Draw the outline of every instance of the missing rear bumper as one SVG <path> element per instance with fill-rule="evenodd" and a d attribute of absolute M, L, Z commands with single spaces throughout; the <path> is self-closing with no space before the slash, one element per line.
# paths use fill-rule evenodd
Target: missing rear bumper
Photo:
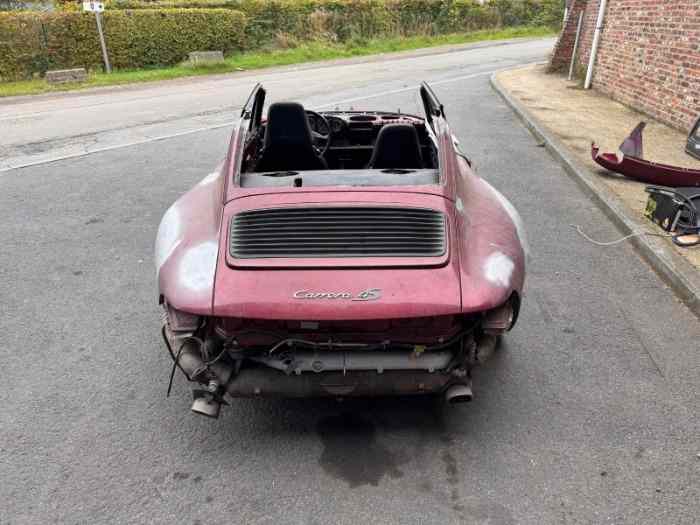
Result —
<path fill-rule="evenodd" d="M 444 391 L 450 383 L 455 381 L 456 377 L 449 373 L 410 371 L 389 371 L 379 374 L 373 371 L 357 371 L 344 374 L 331 372 L 314 374 L 288 375 L 276 370 L 267 368 L 243 369 L 226 387 L 227 394 L 234 397 L 365 397 L 436 393 Z"/>

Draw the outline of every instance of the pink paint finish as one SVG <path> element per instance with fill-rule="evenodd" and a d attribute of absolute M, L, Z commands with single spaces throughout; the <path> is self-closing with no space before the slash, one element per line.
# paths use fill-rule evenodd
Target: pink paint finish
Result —
<path fill-rule="evenodd" d="M 211 315 L 215 273 L 217 260 L 222 209 L 224 178 L 222 170 L 218 170 L 204 178 L 201 182 L 175 202 L 168 210 L 162 220 L 157 234 L 155 251 L 156 265 L 160 292 L 169 304 L 182 311 L 204 315 Z"/>
<path fill-rule="evenodd" d="M 417 259 L 409 258 L 353 259 L 276 259 L 267 261 L 274 269 L 240 269 L 240 262 L 227 255 L 228 236 L 222 235 L 220 247 L 221 254 L 217 270 L 213 315 L 268 319 L 357 320 L 431 316 L 459 313 L 461 306 L 459 280 L 458 259 L 447 253 L 444 257 Z M 383 192 L 354 192 L 350 193 L 332 192 L 326 193 L 271 194 L 235 200 L 226 207 L 223 223 L 227 224 L 232 215 L 242 210 L 280 206 L 314 206 L 331 204 L 374 205 L 401 205 L 435 209 L 446 213 L 448 220 L 448 238 L 451 230 L 449 219 L 453 205 L 446 199 L 430 195 L 409 193 L 391 194 Z M 356 294 L 368 289 L 381 289 L 381 298 L 371 301 L 355 301 L 344 299 L 294 299 L 295 292 L 302 290 L 317 292 L 348 292 Z M 265 260 L 244 260 L 246 266 L 265 268 Z M 225 293 L 233 289 L 237 293 Z"/>
<path fill-rule="evenodd" d="M 228 228 L 231 218 L 239 212 L 258 209 L 291 207 L 354 206 L 368 205 L 387 206 L 399 206 L 434 209 L 445 213 L 448 219 L 447 229 L 449 234 L 449 200 L 429 194 L 417 193 L 411 186 L 407 191 L 397 192 L 396 186 L 391 193 L 382 189 L 378 191 L 374 188 L 359 188 L 341 191 L 332 187 L 324 187 L 325 191 L 285 190 L 281 193 L 268 193 L 236 199 L 226 205 L 223 222 L 224 228 Z M 389 257 L 385 258 L 359 258 L 269 259 L 233 259 L 226 248 L 228 235 L 222 237 L 222 253 L 226 255 L 226 263 L 233 268 L 325 268 L 351 268 L 359 267 L 363 268 L 402 267 L 442 267 L 449 261 L 449 243 L 447 252 L 442 257 L 410 258 Z"/>
<path fill-rule="evenodd" d="M 181 198 L 165 216 L 159 230 L 156 253 L 160 291 L 168 303 L 181 311 L 227 318 L 310 321 L 379 320 L 441 316 L 484 311 L 501 305 L 513 295 L 521 296 L 525 277 L 526 241 L 521 221 L 512 205 L 492 187 L 474 174 L 454 143 L 446 121 L 441 115 L 432 115 L 440 164 L 440 182 L 433 185 L 381 187 L 242 188 L 237 184 L 248 121 L 243 120 L 233 135 L 227 158 L 220 170 Z M 399 257 L 355 259 L 233 259 L 228 252 L 228 227 L 231 217 L 240 211 L 274 207 L 339 205 L 422 207 L 444 212 L 447 220 L 448 249 L 443 256 L 418 258 Z M 355 301 L 351 299 L 366 290 L 381 290 L 381 296 L 373 300 Z M 300 292 L 342 294 L 332 298 L 308 299 L 295 297 Z"/>

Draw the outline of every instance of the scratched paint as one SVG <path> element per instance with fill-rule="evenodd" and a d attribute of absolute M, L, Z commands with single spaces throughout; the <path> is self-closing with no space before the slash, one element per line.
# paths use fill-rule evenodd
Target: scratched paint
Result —
<path fill-rule="evenodd" d="M 530 248 L 525 227 L 519 213 L 508 199 L 491 185 L 484 181 L 484 183 L 493 193 L 508 214 L 516 228 L 517 234 L 527 259 L 530 257 Z"/>
<path fill-rule="evenodd" d="M 511 257 L 501 252 L 495 252 L 488 256 L 484 263 L 484 277 L 490 282 L 495 285 L 505 288 L 509 287 L 515 266 L 514 262 Z"/>
<path fill-rule="evenodd" d="M 155 258 L 156 270 L 159 271 L 162 266 L 172 254 L 175 249 L 181 242 L 182 226 L 182 222 L 177 204 L 174 204 L 167 210 L 162 219 L 157 234 L 155 245 Z"/>
<path fill-rule="evenodd" d="M 191 291 L 198 292 L 209 290 L 213 287 L 214 277 L 218 252 L 218 244 L 214 241 L 206 241 L 190 248 L 183 253 L 178 269 L 178 273 L 179 281 L 183 286 Z"/>

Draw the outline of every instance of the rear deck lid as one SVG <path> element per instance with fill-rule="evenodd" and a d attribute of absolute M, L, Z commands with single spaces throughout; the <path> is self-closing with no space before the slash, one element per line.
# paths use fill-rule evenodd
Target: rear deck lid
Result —
<path fill-rule="evenodd" d="M 369 267 L 435 267 L 445 265 L 449 258 L 449 218 L 445 200 L 435 196 L 408 193 L 397 195 L 370 193 L 353 193 L 349 203 L 347 194 L 331 192 L 322 194 L 271 194 L 235 200 L 226 207 L 222 247 L 228 265 L 233 268 Z"/>
<path fill-rule="evenodd" d="M 315 193 L 275 194 L 238 199 L 229 203 L 225 211 L 214 297 L 214 314 L 221 316 L 265 319 L 332 320 L 357 319 L 384 319 L 457 314 L 461 308 L 461 298 L 458 261 L 450 257 L 451 203 L 442 197 L 417 193 L 394 194 L 369 192 L 348 194 L 340 192 Z"/>

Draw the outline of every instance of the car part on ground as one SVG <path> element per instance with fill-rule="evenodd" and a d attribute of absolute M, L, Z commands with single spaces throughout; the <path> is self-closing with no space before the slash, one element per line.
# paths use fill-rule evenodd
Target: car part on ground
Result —
<path fill-rule="evenodd" d="M 700 170 L 667 165 L 653 162 L 643 159 L 643 130 L 646 124 L 641 121 L 620 146 L 620 155 L 613 153 L 601 153 L 597 145 L 592 142 L 591 151 L 592 160 L 608 170 L 621 174 L 631 179 L 648 184 L 675 187 L 700 186 Z"/>
<path fill-rule="evenodd" d="M 700 117 L 699 117 L 690 131 L 687 142 L 686 148 L 686 152 L 693 157 L 700 160 Z"/>
<path fill-rule="evenodd" d="M 645 189 L 650 194 L 644 215 L 668 232 L 674 232 L 672 240 L 677 246 L 686 248 L 700 245 L 700 207 L 696 204 L 700 204 L 700 187 L 668 188 L 650 186 Z"/>
<path fill-rule="evenodd" d="M 644 189 L 649 195 L 644 215 L 667 232 L 681 232 L 700 227 L 700 188 L 694 187 L 671 188 L 652 186 L 648 186 Z"/>
<path fill-rule="evenodd" d="M 155 244 L 160 300 L 164 308 L 163 336 L 176 370 L 203 387 L 194 390 L 193 412 L 217 418 L 225 397 L 330 397 L 439 394 L 450 404 L 472 400 L 471 372 L 494 353 L 498 339 L 515 325 L 520 307 L 525 276 L 527 242 L 522 222 L 509 200 L 474 173 L 450 131 L 441 105 L 426 84 L 420 92 L 427 118 L 388 112 L 311 112 L 296 104 L 273 104 L 266 120 L 262 118 L 265 90 L 256 86 L 234 131 L 225 163 L 182 197 L 164 214 Z M 300 167 L 284 153 L 294 144 L 303 144 L 311 162 Z M 318 133 L 329 140 L 325 152 L 311 151 L 311 137 Z M 402 155 L 407 144 L 411 148 L 408 168 Z"/>

